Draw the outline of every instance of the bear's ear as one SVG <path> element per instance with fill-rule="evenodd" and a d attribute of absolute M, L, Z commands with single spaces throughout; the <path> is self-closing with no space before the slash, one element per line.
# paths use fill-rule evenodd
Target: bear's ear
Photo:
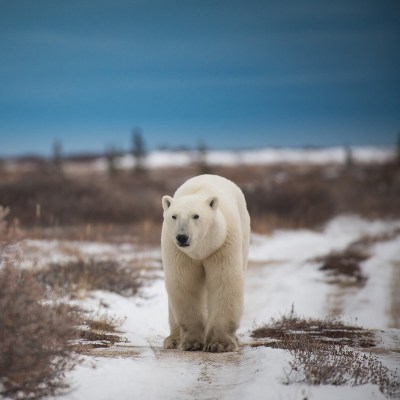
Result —
<path fill-rule="evenodd" d="M 214 210 L 216 210 L 218 207 L 219 201 L 218 197 L 214 196 L 213 196 L 209 198 L 208 198 L 207 202 L 210 207 Z"/>
<path fill-rule="evenodd" d="M 166 212 L 171 205 L 173 200 L 171 196 L 165 195 L 162 199 L 162 206 L 165 212 Z"/>

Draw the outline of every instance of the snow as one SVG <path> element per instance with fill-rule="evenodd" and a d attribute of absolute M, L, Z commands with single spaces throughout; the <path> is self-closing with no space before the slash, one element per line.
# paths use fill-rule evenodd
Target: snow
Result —
<path fill-rule="evenodd" d="M 250 259 L 255 261 L 268 260 L 303 261 L 323 255 L 332 251 L 336 251 L 344 248 L 353 241 L 363 236 L 378 235 L 395 229 L 400 227 L 400 221 L 371 221 L 365 220 L 357 216 L 339 216 L 327 224 L 324 230 L 320 232 L 307 230 L 289 231 L 275 231 L 273 235 L 266 240 L 263 236 L 252 235 L 253 245 L 250 250 Z"/>
<path fill-rule="evenodd" d="M 148 351 L 135 358 L 96 358 L 94 365 L 91 359 L 86 358 L 85 363 L 73 372 L 72 377 L 75 381 L 75 391 L 65 397 L 70 400 L 91 399 L 101 400 L 134 398 L 176 400 L 197 399 L 238 399 L 265 399 L 314 399 L 335 400 L 339 398 L 356 400 L 375 399 L 386 399 L 373 384 L 359 387 L 345 387 L 329 386 L 311 387 L 304 385 L 283 385 L 282 372 L 286 367 L 289 360 L 288 353 L 282 350 L 273 350 L 261 347 L 256 349 L 246 348 L 239 353 L 228 357 L 222 355 L 193 353 L 188 357 L 177 357 L 170 351 L 159 353 Z"/>
<path fill-rule="evenodd" d="M 251 329 L 289 312 L 293 305 L 298 316 L 323 318 L 329 314 L 331 294 L 338 289 L 328 281 L 315 259 L 332 251 L 342 250 L 352 242 L 368 235 L 378 235 L 391 232 L 400 226 L 400 221 L 368 221 L 355 216 L 341 216 L 334 219 L 320 231 L 278 231 L 268 236 L 252 235 L 249 266 L 246 279 L 245 309 L 238 335 L 243 345 L 238 353 L 215 354 L 196 352 L 182 352 L 162 349 L 163 338 L 168 334 L 167 298 L 162 277 L 159 249 L 151 249 L 147 254 L 159 268 L 159 274 L 142 288 L 139 296 L 129 298 L 102 291 L 93 292 L 80 303 L 84 308 L 96 312 L 106 305 L 103 311 L 122 321 L 121 329 L 127 341 L 117 347 L 121 352 L 113 357 L 101 357 L 101 351 L 94 356 L 85 356 L 84 361 L 66 376 L 73 389 L 61 398 L 67 400 L 144 398 L 149 399 L 280 399 L 385 399 L 376 385 L 350 386 L 309 386 L 302 384 L 285 385 L 291 355 L 287 351 L 262 347 L 253 348 L 249 346 Z M 343 302 L 342 316 L 348 320 L 357 321 L 358 325 L 380 329 L 380 349 L 398 347 L 400 335 L 398 329 L 390 329 L 390 297 L 393 268 L 400 262 L 400 236 L 370 245 L 370 258 L 362 263 L 362 271 L 368 278 L 366 285 L 348 293 Z M 84 242 L 50 241 L 26 241 L 25 245 L 30 251 L 26 254 L 33 266 L 32 259 L 44 250 L 53 254 L 41 259 L 41 265 L 54 259 L 65 260 L 63 251 L 73 255 L 77 252 L 80 257 L 114 258 L 120 262 L 130 262 L 137 257 L 138 248 L 129 244 L 120 245 Z M 382 362 L 393 369 L 398 363 L 398 354 L 392 351 Z"/>
<path fill-rule="evenodd" d="M 138 262 L 146 261 L 146 266 L 160 266 L 161 253 L 160 249 L 147 249 L 128 243 L 115 244 L 85 241 L 43 240 L 26 239 L 19 242 L 17 246 L 10 247 L 7 253 L 17 255 L 21 262 L 20 266 L 27 269 L 32 268 L 41 268 L 51 264 L 58 265 L 85 260 L 104 261 L 113 261 L 125 265 L 131 265 Z"/>
<path fill-rule="evenodd" d="M 242 165 L 270 165 L 279 163 L 302 164 L 311 164 L 315 165 L 326 164 L 343 164 L 349 155 L 345 147 L 314 148 L 271 148 L 252 149 L 250 150 L 208 150 L 205 155 L 205 161 L 211 165 L 235 166 Z M 165 150 L 156 150 L 148 153 L 145 162 L 146 168 L 153 169 L 167 167 L 181 167 L 189 165 L 199 159 L 199 155 L 197 151 L 193 150 L 183 150 L 179 151 Z M 366 163 L 371 162 L 379 163 L 384 162 L 395 156 L 395 149 L 391 147 L 359 147 L 350 147 L 352 159 L 356 162 Z M 117 167 L 123 169 L 131 169 L 135 164 L 133 156 L 129 154 L 117 158 L 116 163 Z M 107 160 L 104 158 L 99 158 L 92 163 L 92 169 L 102 171 L 107 170 Z"/>
<path fill-rule="evenodd" d="M 345 317 L 352 316 L 356 316 L 358 324 L 366 327 L 378 329 L 389 326 L 391 321 L 389 308 L 390 310 L 390 287 L 391 279 L 395 262 L 400 260 L 400 236 L 389 242 L 375 244 L 372 257 L 365 261 L 363 271 L 369 278 L 365 286 L 353 296 L 348 298 L 346 306 L 343 313 Z M 373 318 L 370 310 L 374 310 Z"/>
<path fill-rule="evenodd" d="M 124 335 L 130 343 L 137 347 L 156 346 L 160 347 L 164 338 L 168 333 L 168 322 L 167 317 L 168 313 L 167 296 L 164 288 L 164 284 L 161 279 L 157 279 L 154 283 L 146 287 L 142 290 L 141 295 L 134 298 L 123 297 L 113 293 L 98 291 L 92 293 L 92 296 L 83 301 L 82 306 L 88 310 L 97 310 L 101 308 L 101 304 L 106 304 L 108 312 L 112 311 L 112 315 L 123 322 L 119 329 L 125 333 Z"/>
<path fill-rule="evenodd" d="M 281 386 L 279 374 L 289 357 L 283 350 L 273 350 L 264 348 L 256 349 L 246 348 L 239 353 L 226 355 L 195 353 L 185 354 L 188 356 L 178 357 L 174 351 L 162 351 L 158 352 L 146 351 L 136 358 L 130 359 L 96 359 L 96 369 L 92 368 L 88 362 L 75 371 L 73 377 L 80 380 L 79 398 L 76 393 L 66 396 L 71 400 L 95 398 L 99 400 L 116 398 L 120 399 L 131 398 L 160 399 L 236 399 L 253 398 L 275 399 L 276 392 Z M 260 383 L 268 387 L 269 395 L 264 391 L 256 393 L 253 388 L 258 387 Z M 98 382 L 113 382 L 113 385 L 98 385 Z M 291 390 L 285 390 L 289 396 Z M 212 391 L 206 390 L 211 386 Z M 287 396 L 282 398 L 291 398 Z"/>
<path fill-rule="evenodd" d="M 242 329 L 238 332 L 243 333 L 254 325 L 260 325 L 267 322 L 272 318 L 276 319 L 289 313 L 293 305 L 297 314 L 307 317 L 319 317 L 325 314 L 326 309 L 325 300 L 329 292 L 330 288 L 323 282 L 321 274 L 315 265 L 306 264 L 300 265 L 290 262 L 279 264 L 272 264 L 268 266 L 249 268 L 247 276 L 245 306 L 246 311 L 242 319 Z M 310 296 L 310 287 L 312 287 L 312 296 Z"/>
<path fill-rule="evenodd" d="M 155 399 L 169 398 L 174 400 L 176 393 L 188 393 L 196 385 L 200 367 L 199 365 L 191 365 L 189 369 L 187 363 L 183 363 L 179 360 L 171 358 L 166 360 L 159 359 L 152 351 L 147 351 L 135 358 L 118 358 L 114 359 L 102 358 L 95 360 L 95 367 L 91 366 L 89 361 L 74 371 L 71 377 L 76 379 L 76 390 L 66 397 L 71 400 L 86 399 L 127 399 L 132 398 Z"/>
<path fill-rule="evenodd" d="M 362 237 L 378 235 L 400 227 L 400 221 L 368 221 L 355 216 L 340 216 L 328 223 L 324 230 L 320 232 L 306 230 L 292 231 L 278 231 L 268 237 L 253 235 L 250 251 L 250 261 L 256 265 L 248 269 L 246 307 L 249 311 L 243 316 L 244 326 L 251 326 L 252 322 L 258 325 L 269 320 L 288 313 L 293 305 L 300 316 L 317 318 L 329 314 L 329 305 L 327 301 L 332 291 L 332 286 L 327 284 L 314 258 L 342 250 L 352 242 Z M 400 260 L 400 239 L 374 246 L 371 258 L 365 262 L 363 271 L 369 278 L 367 285 L 354 296 L 349 296 L 343 312 L 346 321 L 356 321 L 365 327 L 374 328 L 387 327 L 390 319 L 388 313 L 388 286 L 391 280 L 391 263 L 395 260 Z M 371 308 L 376 310 L 376 318 L 371 318 Z"/>

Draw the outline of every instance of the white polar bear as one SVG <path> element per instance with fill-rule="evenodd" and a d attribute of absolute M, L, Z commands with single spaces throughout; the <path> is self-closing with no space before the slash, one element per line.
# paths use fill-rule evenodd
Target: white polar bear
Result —
<path fill-rule="evenodd" d="M 235 334 L 238 328 L 243 307 L 244 275 L 247 265 L 250 231 L 250 219 L 242 191 L 230 180 L 214 175 L 200 175 L 187 181 L 177 189 L 173 198 L 165 195 L 162 199 L 164 218 L 161 239 L 163 268 L 165 272 L 165 281 L 169 304 L 170 335 L 164 340 L 164 349 L 201 350 L 213 352 L 222 352 L 237 351 L 238 341 Z"/>

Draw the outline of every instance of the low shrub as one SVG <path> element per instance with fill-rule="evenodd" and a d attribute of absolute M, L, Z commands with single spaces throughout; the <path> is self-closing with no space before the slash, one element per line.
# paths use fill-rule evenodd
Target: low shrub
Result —
<path fill-rule="evenodd" d="M 289 371 L 285 371 L 285 384 L 291 384 L 304 383 L 310 385 L 349 385 L 356 386 L 370 383 L 377 385 L 386 396 L 400 396 L 400 382 L 396 373 L 390 370 L 381 363 L 375 355 L 368 351 L 377 344 L 373 332 L 356 326 L 347 325 L 337 319 L 306 319 L 297 317 L 293 310 L 288 316 L 283 316 L 269 324 L 256 328 L 251 335 L 255 339 L 265 339 L 260 341 L 253 345 L 284 349 L 290 352 L 292 359 L 289 363 Z"/>
<path fill-rule="evenodd" d="M 378 386 L 381 392 L 390 397 L 396 397 L 400 395 L 400 383 L 396 372 L 391 371 L 381 363 L 375 355 L 354 350 L 348 347 L 344 343 L 326 344 L 316 343 L 310 336 L 304 335 L 296 335 L 292 339 L 288 338 L 292 342 L 288 350 L 294 358 L 289 362 L 290 370 L 286 375 L 286 383 L 304 383 L 310 385 L 345 385 L 358 386 L 368 384 L 374 384 Z"/>
<path fill-rule="evenodd" d="M 0 394 L 12 398 L 37 399 L 44 396 L 57 394 L 68 386 L 63 381 L 65 372 L 71 368 L 76 361 L 73 351 L 72 340 L 76 338 L 77 333 L 75 327 L 77 323 L 77 317 L 67 305 L 62 304 L 56 305 L 46 302 L 43 295 L 43 288 L 32 275 L 18 271 L 13 265 L 3 265 L 0 269 Z"/>
<path fill-rule="evenodd" d="M 62 295 L 69 294 L 75 295 L 80 292 L 85 293 L 91 290 L 103 290 L 113 292 L 125 296 L 132 296 L 136 294 L 141 284 L 140 277 L 138 269 L 127 266 L 123 266 L 116 262 L 110 261 L 79 260 L 75 262 L 70 262 L 66 264 L 49 264 L 46 268 L 35 271 L 35 277 L 46 287 L 50 288 L 57 293 Z"/>

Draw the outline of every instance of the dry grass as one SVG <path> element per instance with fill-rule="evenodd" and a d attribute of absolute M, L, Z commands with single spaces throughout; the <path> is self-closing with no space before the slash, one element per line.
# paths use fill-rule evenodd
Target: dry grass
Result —
<path fill-rule="evenodd" d="M 84 324 L 79 329 L 79 337 L 80 339 L 76 348 L 78 352 L 83 353 L 95 348 L 107 348 L 117 343 L 126 341 L 117 329 L 122 322 L 107 315 L 103 315 L 95 318 L 86 318 Z"/>
<path fill-rule="evenodd" d="M 111 346 L 118 342 L 123 341 L 121 336 L 101 331 L 91 330 L 80 330 L 80 338 L 82 339 L 81 346 L 87 349 L 90 348 L 106 348 Z M 77 350 L 81 352 L 85 349 L 79 349 Z"/>
<path fill-rule="evenodd" d="M 345 250 L 338 252 L 333 252 L 325 256 L 316 258 L 314 261 L 322 264 L 321 265 L 320 270 L 327 272 L 329 280 L 329 282 L 334 283 L 342 282 L 346 280 L 347 285 L 350 281 L 354 286 L 362 287 L 366 282 L 368 278 L 362 273 L 361 263 L 369 258 L 369 255 L 365 252 L 349 246 Z"/>
<path fill-rule="evenodd" d="M 86 323 L 91 330 L 107 332 L 108 333 L 117 333 L 119 332 L 117 328 L 121 325 L 122 321 L 117 319 L 117 318 L 110 316 L 106 314 L 107 315 L 102 315 L 95 318 L 93 318 L 87 319 Z"/>
<path fill-rule="evenodd" d="M 212 173 L 220 174 L 236 182 L 244 190 L 255 231 L 266 232 L 276 228 L 318 228 L 334 216 L 343 213 L 356 213 L 368 218 L 394 218 L 400 216 L 398 201 L 400 194 L 400 169 L 397 164 L 389 163 L 382 165 L 353 165 L 350 169 L 339 166 L 305 166 L 282 165 L 266 166 L 212 167 Z M 121 171 L 113 180 L 102 174 L 78 176 L 40 173 L 34 172 L 7 177 L 0 184 L 0 204 L 10 208 L 10 219 L 18 217 L 23 228 L 64 227 L 80 226 L 79 235 L 93 237 L 97 227 L 114 226 L 140 226 L 145 222 L 151 225 L 153 234 L 148 235 L 151 240 L 157 240 L 162 219 L 160 200 L 163 194 L 173 194 L 177 187 L 190 177 L 199 173 L 197 166 L 190 166 L 186 168 L 168 168 L 149 171 L 145 174 L 133 174 Z"/>
<path fill-rule="evenodd" d="M 304 383 L 310 385 L 349 385 L 356 386 L 370 383 L 375 384 L 380 388 L 381 392 L 388 396 L 398 396 L 400 392 L 400 384 L 396 371 L 390 371 L 372 353 L 364 352 L 376 345 L 376 340 L 372 331 L 363 329 L 359 327 L 346 325 L 340 321 L 329 319 L 322 320 L 318 319 L 303 319 L 296 316 L 292 310 L 291 314 L 278 320 L 273 320 L 271 324 L 255 329 L 252 333 L 252 337 L 260 341 L 253 346 L 264 346 L 288 350 L 292 354 L 292 359 L 289 363 L 289 369 L 286 373 L 285 383 L 289 384 L 298 383 Z"/>
<path fill-rule="evenodd" d="M 293 311 L 289 316 L 283 316 L 278 320 L 274 320 L 268 325 L 257 328 L 253 331 L 251 336 L 255 339 L 269 339 L 262 345 L 275 348 L 280 348 L 291 349 L 292 345 L 296 343 L 296 338 L 308 337 L 315 344 L 321 345 L 339 343 L 348 345 L 353 347 L 368 348 L 376 346 L 375 339 L 372 331 L 355 326 L 346 325 L 338 319 L 313 319 L 311 318 L 307 319 L 296 317 Z"/>
<path fill-rule="evenodd" d="M 124 340 L 117 328 L 122 322 L 107 315 L 88 316 L 82 309 L 53 300 L 65 295 L 75 296 L 78 292 L 99 289 L 114 291 L 124 295 L 135 294 L 140 284 L 136 270 L 122 267 L 114 262 L 82 262 L 51 266 L 41 271 L 32 272 L 19 268 L 18 259 L 7 257 L 7 246 L 12 240 L 10 227 L 6 220 L 9 211 L 0 207 L 0 366 L 0 396 L 16 399 L 39 399 L 43 397 L 61 394 L 69 387 L 64 380 L 65 374 L 78 362 L 77 353 L 84 353 L 91 349 L 107 347 Z"/>
<path fill-rule="evenodd" d="M 61 265 L 52 265 L 34 274 L 21 273 L 11 267 L 0 268 L 0 325 L 6 329 L 0 329 L 0 387 L 3 395 L 16 398 L 35 398 L 56 393 L 64 388 L 63 375 L 74 362 L 73 349 L 83 352 L 88 348 L 107 347 L 122 340 L 115 321 L 100 318 L 94 320 L 84 315 L 80 318 L 70 308 L 43 303 L 43 285 L 58 296 L 68 295 L 79 296 L 91 290 L 107 290 L 127 296 L 136 295 L 141 283 L 136 269 L 123 267 L 114 262 L 101 262 L 88 260 Z M 112 179 L 101 175 L 83 177 L 49 174 L 23 174 L 12 177 L 6 176 L 0 183 L 0 203 L 10 209 L 0 208 L 0 242 L 13 236 L 20 223 L 29 234 L 83 239 L 132 241 L 135 234 L 141 243 L 158 243 L 162 216 L 160 199 L 163 194 L 173 194 L 176 188 L 188 178 L 199 172 L 195 167 L 150 171 L 146 174 L 135 175 L 122 173 Z M 400 216 L 398 201 L 400 197 L 400 168 L 392 164 L 380 165 L 362 165 L 344 169 L 337 166 L 315 167 L 271 166 L 227 168 L 214 167 L 212 172 L 234 180 L 244 189 L 255 232 L 265 232 L 277 228 L 317 228 L 337 214 L 352 212 L 367 217 L 392 218 Z M 293 312 L 290 317 L 284 317 L 254 331 L 253 336 L 262 345 L 289 350 L 293 356 L 287 381 L 314 384 L 351 384 L 376 383 L 386 395 L 399 393 L 399 386 L 390 373 L 373 356 L 358 352 L 375 347 L 374 333 L 358 327 L 348 326 L 336 320 L 306 320 L 295 317 Z M 368 246 L 386 237 L 365 237 L 340 253 L 334 253 L 318 260 L 334 282 L 338 277 L 352 281 L 356 285 L 363 285 L 366 280 L 359 265 L 368 258 Z"/>
<path fill-rule="evenodd" d="M 368 384 L 374 384 L 378 386 L 381 392 L 390 397 L 396 397 L 400 395 L 400 383 L 396 372 L 391 371 L 380 362 L 377 357 L 369 353 L 365 353 L 354 350 L 341 343 L 335 344 L 326 344 L 316 343 L 313 339 L 308 336 L 295 336 L 290 342 L 289 351 L 294 358 L 289 362 L 290 369 L 286 375 L 286 383 L 304 383 L 310 385 L 337 385 L 335 386 L 347 385 L 356 386 Z"/>
<path fill-rule="evenodd" d="M 13 266 L 4 264 L 0 270 L 0 394 L 12 398 L 38 399 L 44 396 L 56 394 L 66 388 L 63 381 L 64 373 L 73 366 L 74 360 L 72 340 L 76 338 L 76 331 L 77 317 L 67 306 L 44 303 L 43 289 L 31 274 L 22 274 Z"/>
<path fill-rule="evenodd" d="M 400 229 L 395 229 L 376 235 L 371 235 L 362 237 L 351 243 L 343 250 L 330 253 L 324 256 L 318 257 L 310 261 L 320 264 L 320 270 L 325 271 L 329 282 L 335 284 L 343 284 L 359 287 L 364 286 L 368 278 L 362 271 L 362 263 L 370 258 L 370 249 L 372 245 L 382 242 L 392 240 L 400 234 Z"/>
<path fill-rule="evenodd" d="M 108 315 L 89 316 L 78 307 L 72 307 L 66 304 L 59 304 L 47 300 L 47 295 L 53 297 L 56 292 L 58 296 L 68 294 L 71 289 L 73 294 L 84 285 L 85 290 L 100 288 L 119 292 L 129 296 L 139 288 L 136 280 L 129 274 L 116 271 L 118 277 L 110 282 L 109 275 L 113 269 L 109 267 L 89 269 L 85 266 L 80 270 L 79 265 L 67 266 L 64 270 L 60 265 L 54 268 L 55 274 L 41 275 L 41 283 L 34 274 L 4 264 L 0 269 L 0 394 L 13 398 L 39 399 L 43 397 L 62 393 L 68 386 L 63 380 L 65 373 L 75 365 L 77 360 L 76 353 L 85 354 L 92 349 L 109 347 L 125 340 L 117 327 L 123 322 Z M 51 284 L 55 286 L 46 292 L 43 286 L 44 280 L 48 289 Z M 63 286 L 63 279 L 67 279 L 67 286 Z"/>
<path fill-rule="evenodd" d="M 92 290 L 103 290 L 116 293 L 125 296 L 132 296 L 136 294 L 141 284 L 139 273 L 136 268 L 120 265 L 118 262 L 108 261 L 81 260 L 76 262 L 72 262 L 65 264 L 50 264 L 45 268 L 35 272 L 35 278 L 46 287 L 50 289 L 59 295 L 81 296 Z"/>
<path fill-rule="evenodd" d="M 350 247 L 357 249 L 363 250 L 364 249 L 366 250 L 371 246 L 378 243 L 392 240 L 396 238 L 396 237 L 400 235 L 400 228 L 395 228 L 395 229 L 375 235 L 366 235 L 355 241 L 350 244 Z"/>
<path fill-rule="evenodd" d="M 274 220 L 277 227 L 293 227 L 297 228 L 308 227 L 316 227 L 321 225 L 327 221 L 336 214 L 336 206 L 333 198 L 331 194 L 331 189 L 321 177 L 309 174 L 298 177 L 294 172 L 279 173 L 275 172 L 270 176 L 266 175 L 267 181 L 255 184 L 254 186 L 245 187 L 245 194 L 250 214 L 257 217 L 252 220 L 261 218 L 254 227 L 262 230 L 262 222 L 269 224 Z M 278 176 L 282 176 L 281 180 Z"/>
<path fill-rule="evenodd" d="M 0 204 L 10 206 L 12 216 L 18 216 L 24 226 L 59 226 L 94 223 L 99 222 L 117 224 L 140 221 L 145 218 L 152 219 L 155 202 L 151 189 L 145 185 L 141 188 L 141 181 L 125 181 L 110 182 L 99 179 L 88 179 L 68 178 L 62 175 L 27 175 L 16 181 L 7 182 L 0 184 Z M 131 190 L 132 186 L 141 191 L 139 195 Z"/>

